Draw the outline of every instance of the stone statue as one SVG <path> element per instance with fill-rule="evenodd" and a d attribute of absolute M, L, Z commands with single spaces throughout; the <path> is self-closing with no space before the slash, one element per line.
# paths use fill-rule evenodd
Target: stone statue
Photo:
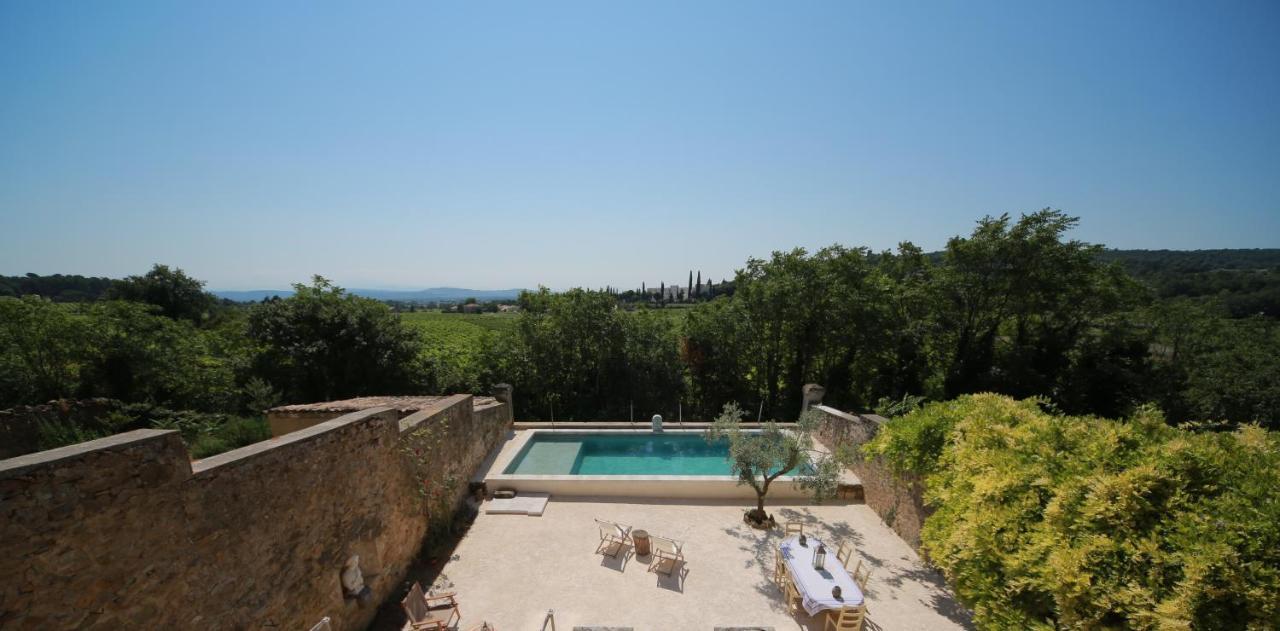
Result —
<path fill-rule="evenodd" d="M 359 555 L 352 555 L 347 561 L 343 568 L 340 576 L 343 589 L 346 595 L 352 597 L 358 597 L 366 588 L 361 571 L 359 567 Z"/>

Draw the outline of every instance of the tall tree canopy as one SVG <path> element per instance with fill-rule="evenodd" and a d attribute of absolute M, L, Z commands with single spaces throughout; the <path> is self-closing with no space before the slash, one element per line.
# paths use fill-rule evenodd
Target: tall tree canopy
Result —
<path fill-rule="evenodd" d="M 217 298 L 203 289 L 204 282 L 190 277 L 180 269 L 157 264 L 143 276 L 130 276 L 116 283 L 107 293 L 107 299 L 113 299 L 147 303 L 158 307 L 162 315 L 176 319 L 184 319 L 198 323 L 208 319 L 217 303 Z"/>
<path fill-rule="evenodd" d="M 318 275 L 311 285 L 295 284 L 295 294 L 283 300 L 266 302 L 254 307 L 248 317 L 248 336 L 262 349 L 256 358 L 256 371 L 282 391 L 285 401 L 321 401 L 366 395 L 415 393 L 422 389 L 418 359 L 420 342 L 417 332 L 405 326 L 397 315 L 381 302 L 348 294 Z"/>

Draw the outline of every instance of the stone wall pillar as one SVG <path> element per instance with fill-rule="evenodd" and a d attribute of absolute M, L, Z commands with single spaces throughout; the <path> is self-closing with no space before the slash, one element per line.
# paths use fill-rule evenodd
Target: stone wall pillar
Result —
<path fill-rule="evenodd" d="M 810 409 L 810 407 L 821 404 L 823 398 L 825 394 L 825 388 L 821 385 L 809 383 L 803 386 L 802 391 L 802 407 L 800 413 L 802 414 Z"/>
<path fill-rule="evenodd" d="M 509 423 L 514 421 L 514 411 L 513 388 L 510 384 L 504 383 L 498 383 L 493 388 L 493 396 L 499 401 L 505 404 L 507 409 L 507 420 Z"/>

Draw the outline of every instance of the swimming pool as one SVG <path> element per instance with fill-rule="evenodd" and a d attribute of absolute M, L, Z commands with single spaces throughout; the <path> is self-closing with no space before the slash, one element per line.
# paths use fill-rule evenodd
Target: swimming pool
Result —
<path fill-rule="evenodd" d="M 708 443 L 700 432 L 663 433 L 537 432 L 503 470 L 506 475 L 643 476 L 732 476 L 727 439 Z"/>

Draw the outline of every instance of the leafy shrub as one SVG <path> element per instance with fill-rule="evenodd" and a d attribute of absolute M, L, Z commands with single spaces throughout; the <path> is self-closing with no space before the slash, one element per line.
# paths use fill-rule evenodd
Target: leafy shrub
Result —
<path fill-rule="evenodd" d="M 897 461 L 901 468 L 926 472 L 926 499 L 938 510 L 926 520 L 922 535 L 925 552 L 946 574 L 960 598 L 974 608 L 976 622 L 983 628 L 1271 629 L 1280 623 L 1280 436 L 1249 425 L 1231 433 L 1197 433 L 1168 426 L 1160 413 L 1147 407 L 1125 423 L 1093 417 L 1056 416 L 1041 409 L 1037 402 L 983 394 L 932 404 L 888 424 L 867 450 Z"/>
<path fill-rule="evenodd" d="M 76 422 L 55 420 L 37 422 L 38 447 L 43 450 L 92 440 L 128 431 L 147 428 L 177 430 L 187 444 L 192 458 L 200 459 L 270 438 L 270 429 L 264 417 L 241 417 L 222 414 L 210 414 L 184 410 L 178 411 L 142 404 L 132 404 L 93 420 Z"/>

